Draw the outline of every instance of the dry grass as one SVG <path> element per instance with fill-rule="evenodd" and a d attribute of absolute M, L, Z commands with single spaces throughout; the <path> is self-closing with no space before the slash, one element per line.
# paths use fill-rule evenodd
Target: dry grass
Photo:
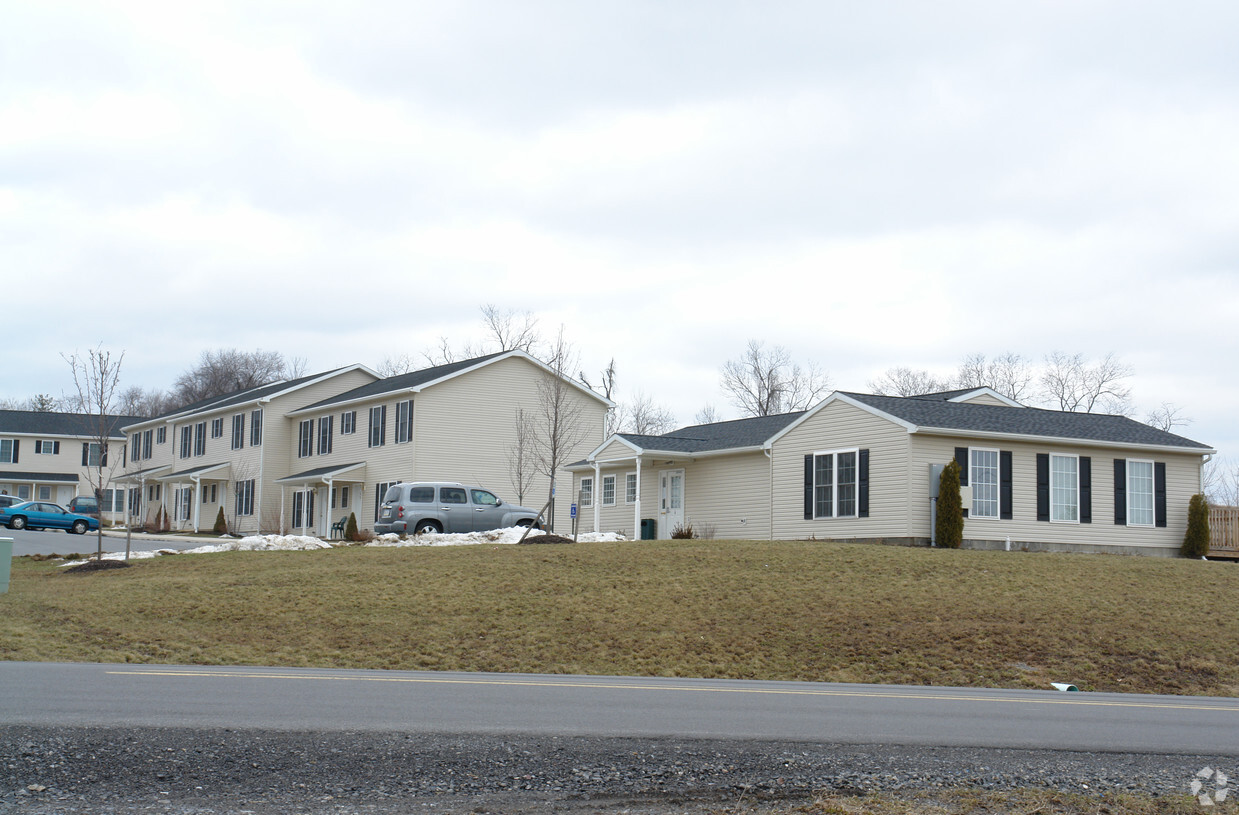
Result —
<path fill-rule="evenodd" d="M 352 548 L 310 552 L 185 555 L 136 562 L 128 569 L 69 575 L 49 562 L 15 559 L 11 591 L 0 597 L 0 659 L 59 660 L 720 677 L 1003 687 L 1047 687 L 1050 681 L 1069 681 L 1087 690 L 1239 695 L 1239 627 L 1232 622 L 1239 599 L 1239 565 L 1109 556 L 953 551 L 812 542 L 725 542 L 678 541 L 541 547 Z"/>
<path fill-rule="evenodd" d="M 951 789 L 942 791 L 910 793 L 879 793 L 861 796 L 828 795 L 820 797 L 814 805 L 791 810 L 787 815 L 992 815 L 996 813 L 1019 813 L 1023 815 L 1168 815 L 1198 815 L 1203 809 L 1195 799 L 1187 795 L 1160 797 L 1126 794 L 1096 796 L 1029 789 L 1005 792 Z"/>

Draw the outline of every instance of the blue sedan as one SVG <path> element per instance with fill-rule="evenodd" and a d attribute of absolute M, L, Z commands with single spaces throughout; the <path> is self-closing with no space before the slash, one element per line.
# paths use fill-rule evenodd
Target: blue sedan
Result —
<path fill-rule="evenodd" d="M 88 530 L 97 530 L 100 522 L 93 517 L 71 513 L 59 505 L 53 503 L 28 501 L 0 508 L 0 523 L 11 529 L 61 529 L 74 534 L 83 534 Z"/>

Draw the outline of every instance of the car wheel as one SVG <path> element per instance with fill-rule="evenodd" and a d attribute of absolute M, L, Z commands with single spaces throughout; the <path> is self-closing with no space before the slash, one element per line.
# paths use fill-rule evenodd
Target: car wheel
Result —
<path fill-rule="evenodd" d="M 26 519 L 22 516 L 14 516 L 8 524 L 9 528 L 18 530 L 25 529 L 27 525 Z"/>
<path fill-rule="evenodd" d="M 415 528 L 415 534 L 436 534 L 442 532 L 442 527 L 438 522 L 431 520 L 426 520 L 418 523 Z"/>
<path fill-rule="evenodd" d="M 72 534 L 84 535 L 87 530 L 88 526 L 86 522 L 81 520 L 78 520 L 73 523 L 71 530 Z"/>
<path fill-rule="evenodd" d="M 528 519 L 525 519 L 517 521 L 516 526 L 522 528 L 526 528 L 530 527 L 535 528 L 540 528 L 532 520 Z"/>

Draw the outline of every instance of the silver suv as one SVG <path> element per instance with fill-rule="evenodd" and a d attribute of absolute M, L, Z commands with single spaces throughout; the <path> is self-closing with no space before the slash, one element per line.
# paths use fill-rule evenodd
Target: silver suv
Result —
<path fill-rule="evenodd" d="M 414 482 L 393 484 L 384 495 L 374 530 L 377 534 L 392 533 L 456 533 L 491 530 L 516 526 L 537 526 L 537 511 L 528 508 L 506 503 L 490 491 L 453 482 Z"/>

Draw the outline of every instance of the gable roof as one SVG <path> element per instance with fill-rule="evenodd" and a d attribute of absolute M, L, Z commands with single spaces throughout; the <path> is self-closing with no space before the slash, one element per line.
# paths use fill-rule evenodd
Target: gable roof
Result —
<path fill-rule="evenodd" d="M 615 440 L 621 441 L 638 453 L 659 452 L 701 454 L 760 448 L 774 435 L 801 416 L 804 412 L 796 412 L 768 416 L 754 417 L 684 427 L 663 435 L 649 435 L 626 433 L 615 433 L 589 454 L 589 460 Z"/>
<path fill-rule="evenodd" d="M 1022 404 L 1002 394 L 988 386 L 975 387 L 923 394 L 912 395 L 905 398 L 909 398 L 936 401 L 962 402 L 977 396 L 986 395 L 1002 401 L 1006 405 L 1013 407 L 1026 407 Z"/>
<path fill-rule="evenodd" d="M 1123 416 L 1059 411 L 1027 407 L 1016 409 L 1000 406 L 911 397 L 892 397 L 850 392 L 836 392 L 813 411 L 836 398 L 841 398 L 897 421 L 913 432 L 952 431 L 960 434 L 1010 436 L 1098 443 L 1108 445 L 1175 448 L 1204 453 L 1216 452 L 1207 445 L 1150 426 Z"/>
<path fill-rule="evenodd" d="M 416 392 L 444 381 L 507 358 L 521 358 L 548 372 L 552 372 L 548 366 L 525 352 L 517 350 L 510 350 L 431 367 L 375 381 L 290 412 L 290 415 L 318 410 L 325 407 L 361 401 L 394 393 Z M 581 391 L 610 406 L 612 402 L 569 377 L 564 377 L 566 381 Z"/>
<path fill-rule="evenodd" d="M 91 414 L 46 412 L 38 411 L 0 410 L 0 434 L 43 435 L 54 436 L 95 437 L 97 433 L 99 416 Z M 124 438 L 124 433 L 120 431 L 124 426 L 135 421 L 142 421 L 143 417 L 120 415 L 104 415 L 110 429 L 109 437 Z"/>

